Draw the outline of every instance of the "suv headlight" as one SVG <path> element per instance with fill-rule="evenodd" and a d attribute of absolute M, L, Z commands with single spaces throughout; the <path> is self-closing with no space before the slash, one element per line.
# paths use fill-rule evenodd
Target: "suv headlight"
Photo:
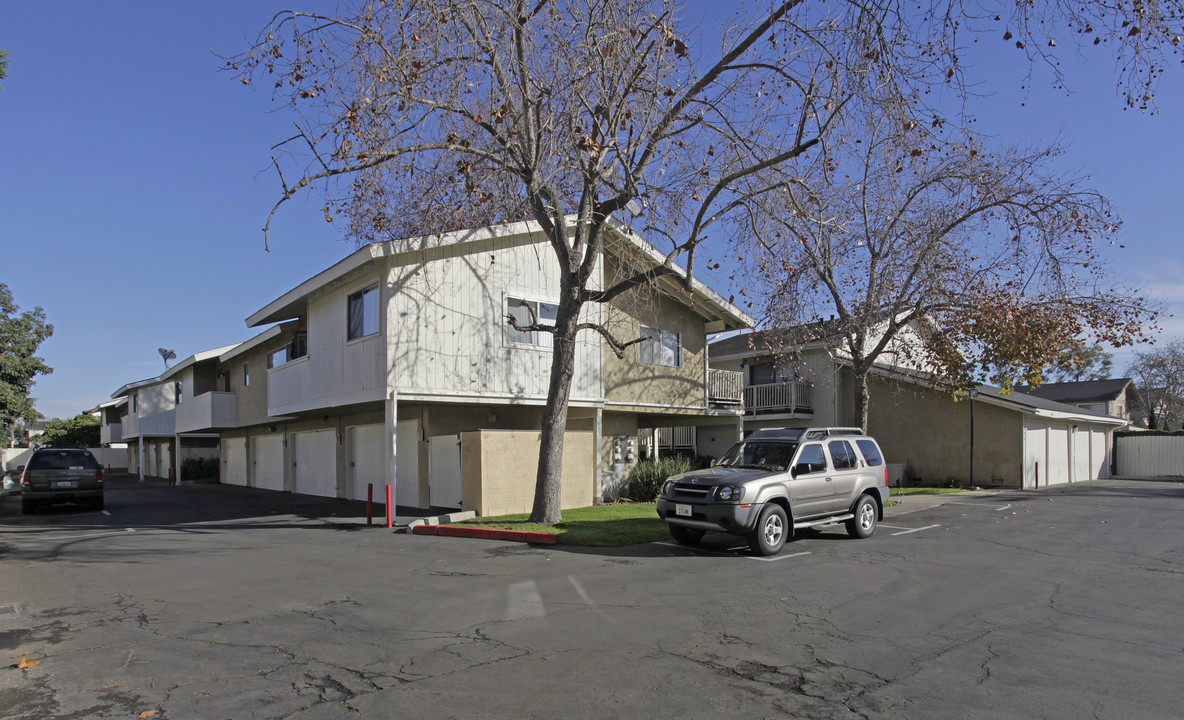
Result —
<path fill-rule="evenodd" d="M 673 496 L 674 481 L 668 479 L 663 486 L 661 494 L 664 496 Z"/>
<path fill-rule="evenodd" d="M 724 485 L 726 486 L 720 486 L 717 492 L 717 497 L 721 500 L 725 501 L 734 500 L 739 500 L 743 492 L 742 488 Z"/>

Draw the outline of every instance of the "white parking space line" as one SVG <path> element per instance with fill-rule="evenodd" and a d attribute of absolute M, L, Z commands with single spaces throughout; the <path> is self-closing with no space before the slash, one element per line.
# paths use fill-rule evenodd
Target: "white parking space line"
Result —
<path fill-rule="evenodd" d="M 890 534 L 893 536 L 897 536 L 921 531 L 941 527 L 938 523 L 933 525 L 918 528 L 908 529 L 893 533 Z"/>
<path fill-rule="evenodd" d="M 766 562 L 773 562 L 812 554 L 811 552 L 807 551 L 786 555 L 779 555 L 771 557 L 766 557 L 748 556 L 749 559 Z"/>
<path fill-rule="evenodd" d="M 979 507 L 990 508 L 1000 511 L 1011 509 L 1011 503 L 1001 506 L 993 504 L 984 503 L 966 502 L 952 501 L 944 504 L 951 505 L 955 505 Z"/>
<path fill-rule="evenodd" d="M 132 528 L 126 528 L 121 531 L 112 531 L 96 533 L 67 535 L 48 537 L 37 536 L 29 537 L 9 537 L 6 541 L 13 542 L 21 542 L 23 541 L 30 542 L 63 541 L 120 535 L 137 532 Z"/>

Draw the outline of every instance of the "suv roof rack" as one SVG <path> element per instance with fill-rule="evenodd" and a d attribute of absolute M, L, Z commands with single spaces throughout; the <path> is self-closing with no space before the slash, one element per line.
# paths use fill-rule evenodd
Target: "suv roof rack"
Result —
<path fill-rule="evenodd" d="M 856 427 L 811 427 L 805 429 L 802 433 L 802 439 L 812 439 L 828 437 L 834 435 L 864 435 L 862 428 Z"/>
<path fill-rule="evenodd" d="M 807 428 L 766 428 L 756 430 L 749 434 L 746 439 L 771 439 L 794 440 L 818 439 L 836 435 L 865 435 L 864 431 L 857 427 L 811 427 Z"/>

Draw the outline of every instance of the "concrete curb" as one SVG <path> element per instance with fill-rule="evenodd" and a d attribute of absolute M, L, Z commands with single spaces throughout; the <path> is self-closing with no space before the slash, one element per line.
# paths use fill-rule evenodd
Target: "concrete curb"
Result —
<path fill-rule="evenodd" d="M 414 528 L 425 526 L 436 526 L 473 519 L 477 514 L 473 511 L 462 511 L 438 516 L 421 518 L 411 521 L 406 527 L 414 533 Z"/>
<path fill-rule="evenodd" d="M 556 544 L 558 540 L 558 535 L 542 532 L 518 531 L 500 529 L 424 524 L 415 525 L 412 529 L 413 534 L 485 539 L 511 541 L 539 544 Z"/>

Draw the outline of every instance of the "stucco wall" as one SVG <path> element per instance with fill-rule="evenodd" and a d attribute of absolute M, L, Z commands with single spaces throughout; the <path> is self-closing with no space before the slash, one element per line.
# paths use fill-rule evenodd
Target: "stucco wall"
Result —
<path fill-rule="evenodd" d="M 533 502 L 541 433 L 534 431 L 481 431 L 461 433 L 461 457 L 463 492 L 463 507 L 484 516 L 530 512 Z M 561 507 L 565 509 L 592 506 L 595 481 L 593 470 L 594 439 L 591 432 L 566 432 L 564 442 L 563 483 Z"/>
<path fill-rule="evenodd" d="M 949 393 L 927 389 L 908 383 L 900 383 L 873 376 L 870 380 L 869 434 L 875 437 L 883 449 L 888 463 L 908 464 L 911 474 L 927 485 L 942 485 L 952 479 L 960 484 L 970 481 L 970 400 L 954 401 Z M 1022 480 L 1023 438 L 1023 413 L 975 400 L 974 405 L 974 484 L 980 486 L 998 485 L 1019 487 Z"/>
<path fill-rule="evenodd" d="M 235 356 L 225 363 L 220 364 L 220 369 L 230 376 L 230 391 L 236 393 L 238 422 L 240 428 L 270 423 L 273 419 L 268 415 L 267 398 L 267 354 L 291 339 L 286 337 L 263 347 L 253 349 Z M 243 368 L 245 363 L 248 367 L 250 376 L 250 385 L 244 385 Z"/>
<path fill-rule="evenodd" d="M 704 320 L 692 309 L 652 291 L 637 291 L 618 298 L 607 310 L 608 325 L 616 337 L 629 340 L 639 337 L 641 325 L 680 333 L 682 346 L 682 366 L 678 367 L 642 363 L 639 358 L 639 344 L 627 347 L 624 358 L 619 358 L 606 346 L 604 350 L 605 374 L 605 398 L 611 402 L 636 404 L 704 407 L 705 401 L 706 334 Z"/>

